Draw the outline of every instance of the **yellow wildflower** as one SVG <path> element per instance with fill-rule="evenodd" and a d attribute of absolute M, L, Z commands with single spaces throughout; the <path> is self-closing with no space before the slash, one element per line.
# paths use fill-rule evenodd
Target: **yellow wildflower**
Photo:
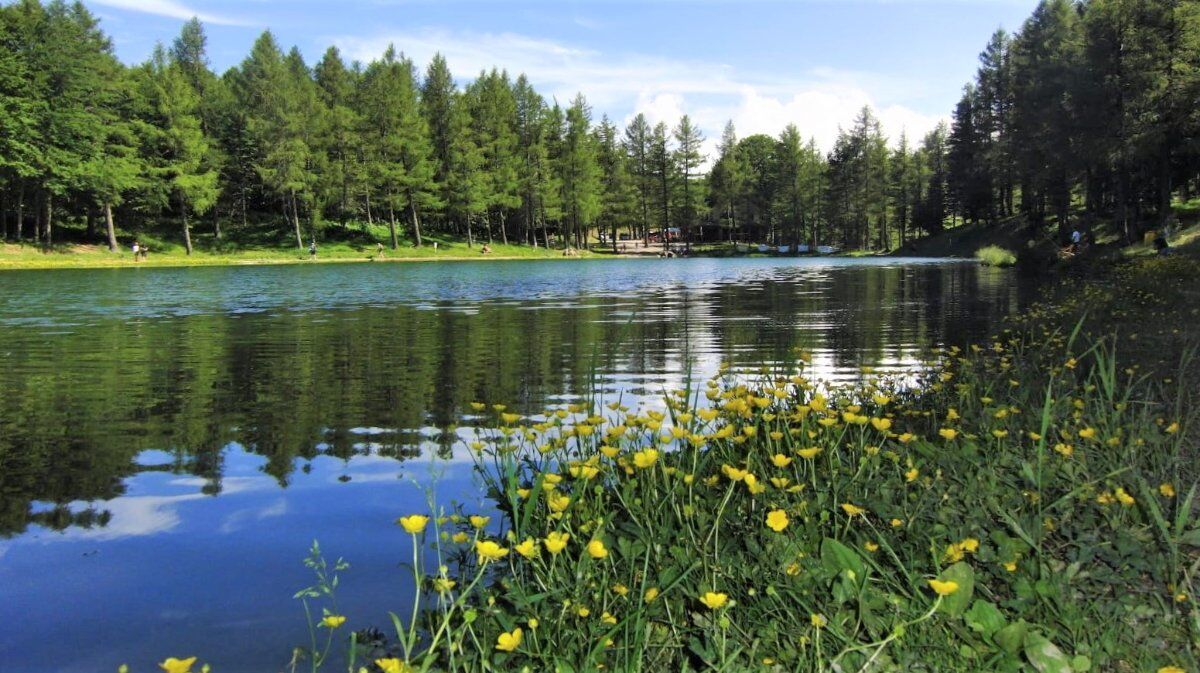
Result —
<path fill-rule="evenodd" d="M 455 543 L 461 544 L 466 542 L 470 539 L 470 535 L 464 532 L 460 531 L 454 534 L 451 539 Z"/>
<path fill-rule="evenodd" d="M 497 639 L 496 649 L 505 652 L 513 652 L 520 646 L 523 634 L 521 627 L 517 627 L 511 632 L 501 633 Z"/>
<path fill-rule="evenodd" d="M 406 532 L 416 535 L 424 531 L 430 520 L 428 516 L 414 514 L 397 519 L 397 523 L 399 523 Z"/>
<path fill-rule="evenodd" d="M 490 521 L 490 517 L 484 516 L 473 515 L 469 517 L 470 524 L 477 529 L 484 529 Z"/>
<path fill-rule="evenodd" d="M 597 538 L 589 541 L 586 548 L 587 552 L 591 558 L 599 560 L 608 556 L 609 552 L 606 548 L 602 540 Z"/>
<path fill-rule="evenodd" d="M 1178 421 L 1170 423 L 1164 431 L 1169 434 L 1174 434 L 1178 432 L 1180 428 L 1180 425 Z"/>
<path fill-rule="evenodd" d="M 839 506 L 849 516 L 860 516 L 866 513 L 865 509 L 850 503 L 844 503 Z"/>
<path fill-rule="evenodd" d="M 514 549 L 517 553 L 526 558 L 532 558 L 538 554 L 538 548 L 536 542 L 532 537 L 528 537 L 520 543 L 514 546 Z"/>
<path fill-rule="evenodd" d="M 777 532 L 782 532 L 789 524 L 789 520 L 785 511 L 777 509 L 768 513 L 766 519 L 766 525 L 773 530 Z"/>
<path fill-rule="evenodd" d="M 1172 498 L 1176 496 L 1176 491 L 1172 484 L 1168 483 L 1162 483 L 1158 488 L 1159 492 L 1163 497 Z"/>
<path fill-rule="evenodd" d="M 606 611 L 601 615 L 600 622 L 611 625 L 617 624 L 618 620 L 612 615 Z"/>
<path fill-rule="evenodd" d="M 571 535 L 555 531 L 550 533 L 543 539 L 543 543 L 546 549 L 552 554 L 558 554 L 563 550 L 569 541 Z"/>
<path fill-rule="evenodd" d="M 928 583 L 930 588 L 940 597 L 945 597 L 954 594 L 960 588 L 956 581 L 942 581 L 934 579 L 928 580 Z"/>
<path fill-rule="evenodd" d="M 793 459 L 783 454 L 775 454 L 772 458 L 772 463 L 779 468 L 785 468 L 789 466 Z"/>
<path fill-rule="evenodd" d="M 192 665 L 196 662 L 197 657 L 191 657 L 184 659 L 178 659 L 174 657 L 170 657 L 159 664 L 160 668 L 167 673 L 190 673 Z"/>
<path fill-rule="evenodd" d="M 497 543 L 488 539 L 487 541 L 477 541 L 475 547 L 481 564 L 485 564 L 489 562 L 498 560 L 507 555 L 508 550 L 502 547 Z"/>
<path fill-rule="evenodd" d="M 864 543 L 864 547 L 867 551 L 872 553 L 876 552 L 879 548 L 878 544 L 872 541 L 868 541 Z"/>
<path fill-rule="evenodd" d="M 745 478 L 749 471 L 732 467 L 732 466 L 726 464 L 721 467 L 723 473 L 732 481 L 736 482 L 741 481 Z"/>
<path fill-rule="evenodd" d="M 447 593 L 453 589 L 456 585 L 456 581 L 445 577 L 439 577 L 434 579 L 432 583 L 435 590 L 439 593 Z"/>
<path fill-rule="evenodd" d="M 635 466 L 641 469 L 651 468 L 659 458 L 659 451 L 652 448 L 648 448 L 641 451 L 636 452 L 632 454 Z"/>
<path fill-rule="evenodd" d="M 644 601 L 647 603 L 653 602 L 659 595 L 660 593 L 659 589 L 655 587 L 650 587 L 652 588 L 647 589 L 644 595 Z"/>
<path fill-rule="evenodd" d="M 383 673 L 410 673 L 413 669 L 404 662 L 397 658 L 383 658 L 375 660 L 375 664 L 380 668 Z"/>
<path fill-rule="evenodd" d="M 820 447 L 812 447 L 809 448 L 797 450 L 797 454 L 804 459 L 813 459 L 817 455 L 822 452 L 823 449 Z"/>
<path fill-rule="evenodd" d="M 321 620 L 320 625 L 323 627 L 331 629 L 336 629 L 346 622 L 346 617 L 339 615 L 327 615 Z"/>
<path fill-rule="evenodd" d="M 612 591 L 618 595 L 623 597 L 627 595 L 629 591 L 628 586 L 619 583 L 612 586 Z"/>
<path fill-rule="evenodd" d="M 1185 669 L 1175 666 L 1171 665 L 1158 668 L 1156 673 L 1187 673 Z"/>
<path fill-rule="evenodd" d="M 941 437 L 949 441 L 954 440 L 958 434 L 957 430 L 950 428 L 941 428 L 938 432 Z"/>
<path fill-rule="evenodd" d="M 700 601 L 711 610 L 716 610 L 725 606 L 728 600 L 728 596 L 724 593 L 711 592 L 707 592 L 700 597 Z"/>
<path fill-rule="evenodd" d="M 891 428 L 892 423 L 891 419 L 885 418 L 871 418 L 871 424 L 877 431 L 886 432 Z"/>
<path fill-rule="evenodd" d="M 1118 487 L 1114 493 L 1115 498 L 1124 506 L 1128 507 L 1135 504 L 1135 499 L 1125 491 L 1122 487 Z"/>
<path fill-rule="evenodd" d="M 904 473 L 905 478 L 907 482 L 912 482 L 916 480 L 919 476 L 919 472 L 918 468 L 914 467 Z"/>
<path fill-rule="evenodd" d="M 814 627 L 819 629 L 825 627 L 828 622 L 826 618 L 822 615 L 814 613 L 810 615 L 810 624 Z"/>
<path fill-rule="evenodd" d="M 898 528 L 904 526 L 904 521 L 898 518 L 894 518 L 890 520 L 890 525 L 894 528 Z"/>

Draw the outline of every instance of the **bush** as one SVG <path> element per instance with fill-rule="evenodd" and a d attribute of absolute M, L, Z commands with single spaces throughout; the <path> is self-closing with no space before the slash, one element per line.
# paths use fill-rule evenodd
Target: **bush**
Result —
<path fill-rule="evenodd" d="M 1017 261 L 1017 257 L 1013 252 L 995 245 L 987 246 L 976 251 L 975 257 L 985 265 L 1002 267 L 1014 265 Z"/>

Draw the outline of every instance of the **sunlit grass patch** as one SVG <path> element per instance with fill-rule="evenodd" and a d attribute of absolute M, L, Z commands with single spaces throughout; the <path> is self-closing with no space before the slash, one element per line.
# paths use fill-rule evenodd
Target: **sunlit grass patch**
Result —
<path fill-rule="evenodd" d="M 985 265 L 1002 267 L 1015 265 L 1017 261 L 1017 256 L 1009 250 L 993 245 L 981 248 L 975 252 L 975 258 Z"/>

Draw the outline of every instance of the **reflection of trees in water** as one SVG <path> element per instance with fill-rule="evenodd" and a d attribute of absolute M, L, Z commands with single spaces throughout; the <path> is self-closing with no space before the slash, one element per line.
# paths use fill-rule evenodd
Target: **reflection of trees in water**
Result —
<path fill-rule="evenodd" d="M 397 307 L 246 315 L 205 315 L 93 326 L 49 336 L 16 328 L 5 334 L 6 366 L 0 369 L 0 535 L 23 531 L 31 523 L 55 529 L 106 524 L 104 511 L 67 507 L 71 502 L 104 500 L 122 495 L 124 479 L 149 468 L 134 464 L 141 450 L 158 449 L 171 453 L 170 471 L 203 477 L 208 495 L 221 492 L 225 448 L 234 442 L 265 459 L 264 471 L 286 486 L 295 468 L 323 454 L 347 460 L 357 455 L 378 454 L 402 460 L 419 455 L 422 442 L 435 442 L 438 452 L 449 457 L 456 437 L 452 430 L 470 401 L 503 402 L 530 413 L 551 401 L 587 393 L 594 374 L 607 384 L 655 396 L 695 362 L 728 359 L 747 367 L 792 360 L 796 347 L 823 351 L 840 370 L 907 355 L 915 345 L 967 339 L 982 334 L 998 316 L 1013 309 L 1019 295 L 1010 278 L 964 266 L 832 268 L 703 288 L 672 287 L 617 300 L 585 300 L 571 307 L 537 308 L 537 304 L 483 303 L 475 313 Z M 33 501 L 50 504 L 34 514 Z"/>

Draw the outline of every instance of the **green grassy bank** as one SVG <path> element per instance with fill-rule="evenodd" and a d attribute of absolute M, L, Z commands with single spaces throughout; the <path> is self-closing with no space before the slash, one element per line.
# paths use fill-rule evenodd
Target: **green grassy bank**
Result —
<path fill-rule="evenodd" d="M 316 257 L 312 257 L 307 250 L 300 251 L 293 246 L 227 246 L 216 249 L 197 249 L 189 256 L 183 247 L 169 244 L 152 245 L 144 260 L 135 260 L 130 247 L 126 246 L 114 253 L 103 246 L 76 244 L 59 245 L 48 248 L 31 244 L 0 243 L 0 270 L 23 269 L 153 267 L 354 262 L 442 261 L 538 259 L 562 259 L 563 251 L 517 245 L 491 244 L 491 253 L 483 254 L 480 242 L 469 248 L 465 242 L 452 240 L 438 241 L 435 249 L 433 239 L 418 249 L 406 243 L 396 250 L 385 247 L 381 253 L 377 246 L 340 242 L 319 245 Z M 583 250 L 580 257 L 593 254 Z"/>

